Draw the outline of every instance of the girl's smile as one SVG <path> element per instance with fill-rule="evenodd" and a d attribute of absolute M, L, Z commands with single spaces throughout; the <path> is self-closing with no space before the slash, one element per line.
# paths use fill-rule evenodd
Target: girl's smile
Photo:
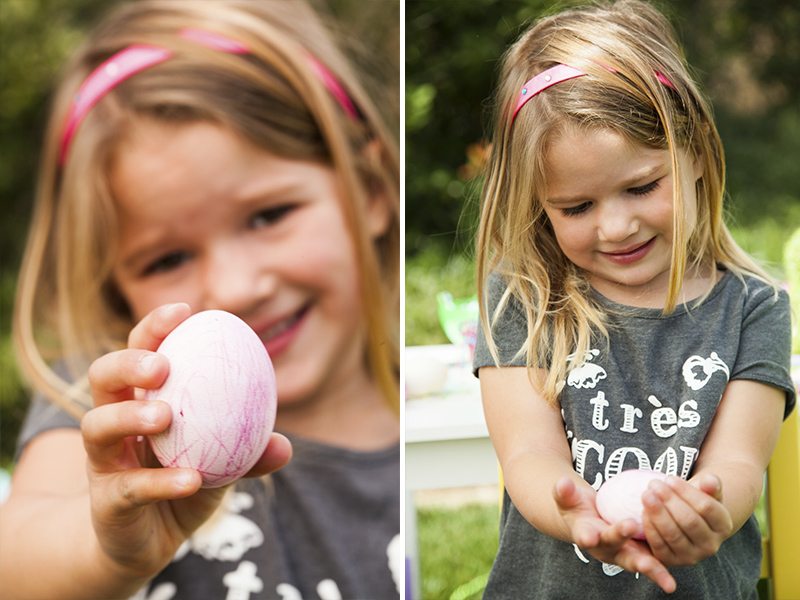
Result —
<path fill-rule="evenodd" d="M 264 343 L 275 364 L 280 406 L 299 405 L 324 396 L 328 392 L 365 396 L 359 389 L 370 379 L 364 364 L 364 329 L 359 291 L 360 281 L 353 242 L 344 220 L 340 184 L 333 169 L 320 163 L 281 158 L 249 144 L 222 127 L 204 122 L 170 126 L 143 119 L 132 138 L 124 141 L 112 170 L 112 187 L 120 214 L 119 246 L 114 269 L 115 282 L 137 320 L 159 305 L 177 301 L 188 302 L 194 312 L 214 307 L 237 314 L 251 326 Z"/>
<path fill-rule="evenodd" d="M 604 252 L 610 260 L 621 265 L 630 264 L 635 262 L 646 256 L 649 251 L 653 246 L 656 238 L 654 237 L 642 244 L 635 245 L 623 250 L 608 252 Z"/>
<path fill-rule="evenodd" d="M 612 130 L 567 128 L 551 143 L 547 157 L 547 187 L 544 207 L 561 250 L 570 261 L 587 273 L 591 285 L 603 295 L 620 302 L 630 304 L 660 305 L 667 293 L 673 240 L 673 175 L 669 151 L 630 143 Z M 683 189 L 687 229 L 693 229 L 696 217 L 695 179 L 700 176 L 687 153 L 680 152 L 681 168 L 687 182 Z"/>
<path fill-rule="evenodd" d="M 276 357 L 291 344 L 300 330 L 310 309 L 310 305 L 305 305 L 298 311 L 292 314 L 287 317 L 263 326 L 257 325 L 253 325 L 253 329 L 263 341 L 268 352 L 272 358 Z"/>

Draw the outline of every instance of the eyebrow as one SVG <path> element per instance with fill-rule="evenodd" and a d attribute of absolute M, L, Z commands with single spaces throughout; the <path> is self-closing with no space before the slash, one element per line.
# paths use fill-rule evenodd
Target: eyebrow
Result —
<path fill-rule="evenodd" d="M 272 182 L 262 186 L 254 186 L 254 190 L 248 190 L 244 193 L 231 197 L 230 201 L 248 209 L 272 199 L 274 204 L 279 204 L 281 200 L 295 198 L 305 189 L 302 183 L 294 182 L 280 182 Z M 140 269 L 143 263 L 148 263 L 151 254 L 157 257 L 161 246 L 173 236 L 161 231 L 156 237 L 134 249 L 131 253 L 122 260 L 121 265 L 123 269 L 136 271 Z"/>
<path fill-rule="evenodd" d="M 661 170 L 665 168 L 666 164 L 660 163 L 652 166 L 642 171 L 635 176 L 621 183 L 621 187 L 626 188 L 636 187 L 637 184 L 652 177 Z M 571 197 L 560 197 L 546 198 L 545 202 L 552 205 L 571 204 L 578 202 L 583 202 L 591 198 L 587 195 L 579 195 Z"/>

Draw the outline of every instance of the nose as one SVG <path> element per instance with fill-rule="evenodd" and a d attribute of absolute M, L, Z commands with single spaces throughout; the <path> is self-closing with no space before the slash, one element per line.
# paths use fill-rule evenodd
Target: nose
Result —
<path fill-rule="evenodd" d="M 637 232 L 639 228 L 639 219 L 629 202 L 624 199 L 616 201 L 604 201 L 601 211 L 598 211 L 598 219 L 597 228 L 600 241 L 615 243 L 624 241 Z"/>
<path fill-rule="evenodd" d="M 240 315 L 245 315 L 259 304 L 264 302 L 272 296 L 277 288 L 277 277 L 274 269 L 269 268 L 267 257 L 260 253 L 255 253 L 249 248 L 233 240 L 219 243 L 210 250 L 204 259 L 204 276 L 205 306 L 209 309 L 220 309 Z"/>

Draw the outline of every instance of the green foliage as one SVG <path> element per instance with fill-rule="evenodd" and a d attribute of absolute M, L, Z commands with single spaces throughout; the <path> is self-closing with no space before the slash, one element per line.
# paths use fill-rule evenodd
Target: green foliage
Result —
<path fill-rule="evenodd" d="M 10 315 L 14 286 L 14 279 L 12 274 L 8 272 L 0 272 L 0 314 L 4 317 L 0 322 L 0 469 L 9 463 L 14 452 L 16 433 L 24 415 L 25 403 L 25 395 L 15 365 L 15 361 L 10 338 L 10 322 L 5 316 Z"/>
<path fill-rule="evenodd" d="M 418 511 L 418 535 L 422 600 L 463 600 L 480 597 L 482 578 L 489 572 L 498 547 L 498 530 L 499 514 L 497 504 L 470 504 L 456 509 L 434 508 L 423 508 Z M 454 591 L 471 591 L 469 587 L 476 591 L 474 595 L 459 594 Z"/>
<path fill-rule="evenodd" d="M 108 7 L 111 3 L 104 0 L 4 0 L 0 5 L 0 37 L 2 44 L 0 55 L 0 70 L 3 80 L 0 90 L 0 196 L 4 217 L 0 223 L 0 255 L 5 269 L 15 268 L 18 262 L 33 195 L 36 165 L 44 128 L 43 122 L 50 94 L 57 80 L 60 65 L 81 37 L 83 31 L 100 6 Z"/>
<path fill-rule="evenodd" d="M 471 1 L 411 0 L 406 3 L 406 99 L 407 131 L 406 158 L 406 249 L 409 256 L 421 250 L 432 237 L 460 248 L 470 247 L 475 218 L 476 185 L 470 183 L 477 170 L 468 168 L 470 148 L 488 139 L 493 94 L 500 57 L 531 19 L 582 2 L 542 0 Z M 731 210 L 739 223 L 748 227 L 768 215 L 779 222 L 787 221 L 800 204 L 800 179 L 795 175 L 800 146 L 800 4 L 771 0 L 731 0 L 722 11 L 715 0 L 655 0 L 674 22 L 696 77 L 711 99 L 726 150 Z"/>
<path fill-rule="evenodd" d="M 747 223 L 741 222 L 732 226 L 731 231 L 738 244 L 777 278 L 782 279 L 786 278 L 786 270 L 784 260 L 784 248 L 790 236 L 800 221 L 800 204 L 787 211 L 787 215 L 782 218 L 777 218 L 770 216 Z"/>
<path fill-rule="evenodd" d="M 15 364 L 10 337 L 10 323 L 16 275 L 33 200 L 37 163 L 45 125 L 44 121 L 51 93 L 57 81 L 60 66 L 99 13 L 114 5 L 116 0 L 1 0 L 0 5 L 0 38 L 2 45 L 0 56 L 0 108 L 0 205 L 3 215 L 0 225 L 0 464 L 7 464 L 13 455 L 16 435 L 25 412 L 26 398 Z"/>
<path fill-rule="evenodd" d="M 437 312 L 436 296 L 439 292 L 448 291 L 456 298 L 466 298 L 475 294 L 474 270 L 472 259 L 457 251 L 448 252 L 442 245 L 429 244 L 420 252 L 406 260 L 405 311 L 406 315 L 405 332 L 405 345 L 420 345 L 449 343 L 439 323 Z"/>

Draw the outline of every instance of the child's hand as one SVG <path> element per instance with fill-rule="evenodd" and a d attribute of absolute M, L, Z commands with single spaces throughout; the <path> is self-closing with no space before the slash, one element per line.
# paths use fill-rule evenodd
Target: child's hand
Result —
<path fill-rule="evenodd" d="M 646 538 L 655 557 L 668 565 L 692 565 L 716 553 L 723 541 L 731 535 L 733 526 L 731 515 L 722 503 L 721 483 L 717 477 L 710 474 L 705 474 L 689 482 L 677 477 L 671 477 L 665 482 L 652 482 L 643 496 L 644 513 L 643 520 Z"/>
<path fill-rule="evenodd" d="M 644 544 L 632 539 L 638 528 L 634 520 L 624 520 L 611 526 L 599 516 L 595 506 L 595 491 L 585 486 L 578 487 L 570 477 L 563 477 L 555 484 L 554 497 L 562 517 L 569 528 L 573 542 L 586 550 L 595 558 L 604 562 L 616 565 L 631 572 L 639 572 L 650 579 L 666 592 L 671 594 L 676 588 L 676 582 L 664 565 Z"/>
<path fill-rule="evenodd" d="M 95 407 L 83 417 L 81 428 L 88 459 L 87 464 L 92 521 L 101 549 L 124 578 L 150 577 L 167 565 L 182 542 L 215 511 L 222 498 L 225 488 L 201 489 L 201 475 L 192 469 L 160 468 L 143 436 L 163 431 L 170 425 L 171 413 L 167 403 L 135 399 L 135 389 L 157 389 L 167 376 L 170 367 L 166 358 L 154 352 L 165 336 L 190 315 L 190 308 L 183 303 L 160 307 L 149 314 L 131 330 L 127 349 L 105 355 L 91 365 L 89 376 Z M 263 475 L 287 464 L 292 448 L 286 438 L 273 433 L 268 448 L 249 475 Z"/>

